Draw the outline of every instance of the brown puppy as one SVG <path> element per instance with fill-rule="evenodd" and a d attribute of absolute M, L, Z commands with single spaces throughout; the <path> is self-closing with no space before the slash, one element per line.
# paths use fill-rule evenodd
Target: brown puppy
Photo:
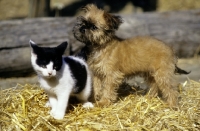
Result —
<path fill-rule="evenodd" d="M 116 100 L 117 96 L 116 92 L 120 84 L 122 84 L 124 78 L 128 76 L 135 75 L 139 75 L 143 76 L 149 85 L 151 87 L 149 91 L 149 95 L 154 97 L 158 95 L 158 92 L 161 92 L 163 98 L 167 101 L 170 106 L 175 106 L 177 103 L 178 92 L 174 87 L 174 73 L 187 74 L 189 73 L 183 70 L 182 70 L 176 66 L 177 60 L 175 55 L 171 48 L 166 45 L 161 41 L 150 37 L 137 37 L 129 39 L 122 39 L 116 36 L 115 33 L 122 21 L 120 17 L 109 14 L 104 11 L 99 9 L 94 5 L 90 4 L 85 7 L 85 15 L 78 17 L 77 23 L 74 27 L 73 32 L 76 39 L 86 44 L 85 48 L 82 50 L 81 55 L 87 58 L 87 61 L 93 73 L 93 80 L 94 96 L 97 101 L 99 105 L 107 105 Z"/>

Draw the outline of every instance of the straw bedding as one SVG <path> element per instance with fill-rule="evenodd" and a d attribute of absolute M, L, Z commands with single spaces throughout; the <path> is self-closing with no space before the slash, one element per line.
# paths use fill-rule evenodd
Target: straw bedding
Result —
<path fill-rule="evenodd" d="M 47 101 L 47 97 L 44 92 L 36 85 L 22 85 L 18 84 L 15 88 L 5 89 L 0 92 L 1 97 L 0 102 L 0 131 L 10 131 L 14 130 L 21 131 L 44 131 L 48 130 L 53 131 L 67 131 L 82 130 L 86 131 L 95 130 L 136 130 L 140 131 L 153 130 L 157 131 L 164 130 L 191 130 L 196 131 L 200 130 L 200 83 L 195 81 L 190 80 L 179 86 L 180 93 L 179 106 L 177 109 L 172 109 L 167 106 L 163 101 L 158 98 L 149 99 L 148 95 L 138 95 L 137 93 L 133 94 L 123 97 L 116 103 L 108 107 L 102 108 L 96 106 L 92 109 L 86 109 L 82 108 L 81 104 L 70 104 L 72 108 L 68 110 L 63 120 L 56 120 L 51 117 L 48 112 L 49 112 L 50 108 L 43 107 Z"/>

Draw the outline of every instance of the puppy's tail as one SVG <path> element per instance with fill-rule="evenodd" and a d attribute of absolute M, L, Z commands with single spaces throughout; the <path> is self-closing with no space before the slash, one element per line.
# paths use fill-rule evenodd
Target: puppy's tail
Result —
<path fill-rule="evenodd" d="M 188 72 L 180 68 L 176 65 L 175 66 L 175 74 L 188 74 L 192 72 L 190 71 Z"/>

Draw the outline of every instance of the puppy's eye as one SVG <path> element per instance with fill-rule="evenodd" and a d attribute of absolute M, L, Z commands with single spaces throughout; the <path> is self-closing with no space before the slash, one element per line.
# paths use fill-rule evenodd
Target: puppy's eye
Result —
<path fill-rule="evenodd" d="M 93 30 L 99 29 L 94 25 L 92 25 L 91 29 L 92 27 L 92 31 Z"/>

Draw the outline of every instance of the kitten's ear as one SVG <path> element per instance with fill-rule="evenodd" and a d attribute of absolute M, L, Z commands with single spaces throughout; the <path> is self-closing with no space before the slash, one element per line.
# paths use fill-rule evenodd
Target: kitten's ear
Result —
<path fill-rule="evenodd" d="M 63 55 L 67 47 L 68 43 L 66 42 L 64 42 L 62 43 L 56 47 L 57 52 L 61 55 Z"/>
<path fill-rule="evenodd" d="M 36 43 L 31 40 L 30 39 L 29 43 L 32 49 L 32 53 L 36 54 L 40 52 L 41 50 L 39 49 L 41 48 L 37 46 Z"/>

